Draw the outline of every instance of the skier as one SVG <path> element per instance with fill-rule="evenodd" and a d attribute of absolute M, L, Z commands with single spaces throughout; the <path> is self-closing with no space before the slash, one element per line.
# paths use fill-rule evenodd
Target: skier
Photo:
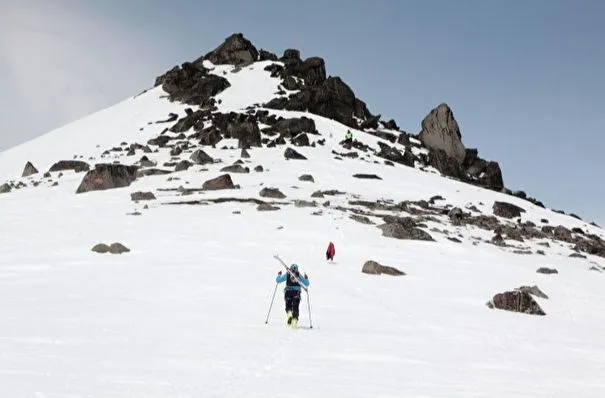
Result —
<path fill-rule="evenodd" d="M 329 241 L 329 245 L 326 252 L 326 261 L 331 260 L 332 262 L 335 255 L 335 247 L 333 243 Z"/>
<path fill-rule="evenodd" d="M 347 130 L 347 131 L 344 137 L 344 142 L 347 144 L 351 144 L 353 139 L 353 136 L 350 130 Z"/>
<path fill-rule="evenodd" d="M 305 272 L 304 276 L 299 273 L 297 264 L 292 264 L 289 270 L 286 274 L 282 274 L 282 271 L 279 271 L 276 280 L 278 284 L 286 281 L 286 286 L 284 290 L 284 295 L 287 318 L 287 324 L 296 329 L 299 313 L 299 306 L 301 299 L 301 285 L 292 275 L 296 276 L 305 287 L 310 285 L 307 274 Z"/>

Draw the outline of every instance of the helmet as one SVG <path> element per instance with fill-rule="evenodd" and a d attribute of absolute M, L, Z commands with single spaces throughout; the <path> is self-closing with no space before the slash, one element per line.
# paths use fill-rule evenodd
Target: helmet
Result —
<path fill-rule="evenodd" d="M 291 270 L 294 271 L 298 270 L 298 265 L 296 264 L 292 264 L 290 267 Z"/>

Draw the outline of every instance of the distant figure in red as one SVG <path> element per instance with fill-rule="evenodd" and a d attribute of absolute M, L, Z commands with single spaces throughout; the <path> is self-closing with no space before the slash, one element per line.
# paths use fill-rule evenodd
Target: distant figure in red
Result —
<path fill-rule="evenodd" d="M 333 243 L 331 242 L 330 242 L 326 252 L 326 260 L 328 260 L 332 261 L 335 255 L 335 247 Z"/>

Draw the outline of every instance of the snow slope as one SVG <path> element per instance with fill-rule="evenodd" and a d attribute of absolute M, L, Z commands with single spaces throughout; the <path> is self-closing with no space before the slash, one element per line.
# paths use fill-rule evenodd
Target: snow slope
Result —
<path fill-rule="evenodd" d="M 570 247 L 552 244 L 549 249 L 527 241 L 523 246 L 546 251 L 546 256 L 524 256 L 487 243 L 473 245 L 473 237 L 491 238 L 486 231 L 435 223 L 427 226 L 449 229 L 462 237 L 462 244 L 449 241 L 444 235 L 431 233 L 437 242 L 401 240 L 383 237 L 377 227 L 356 222 L 339 208 L 352 199 L 418 200 L 441 194 L 451 206 L 474 206 L 489 215 L 494 200 L 504 200 L 525 207 L 522 220 L 577 227 L 602 236 L 602 229 L 515 198 L 403 166 L 390 167 L 359 159 L 333 159 L 346 126 L 311 114 L 327 145 L 300 149 L 308 161 L 283 160 L 283 148 L 252 148 L 249 166 L 264 165 L 264 173 L 231 174 L 239 190 L 195 192 L 182 196 L 178 188 L 200 188 L 205 180 L 223 174 L 219 169 L 239 159 L 240 150 L 203 147 L 207 153 L 223 162 L 167 175 L 140 178 L 127 188 L 74 195 L 83 175 L 65 171 L 64 176 L 17 178 L 28 160 L 43 172 L 57 160 L 79 156 L 100 162 L 102 151 L 125 142 L 147 142 L 167 126 L 147 123 L 163 119 L 172 111 L 183 117 L 185 106 L 169 103 L 159 87 L 36 139 L 0 154 L 0 178 L 26 181 L 27 187 L 0 195 L 0 222 L 3 231 L 0 249 L 0 397 L 121 397 L 600 397 L 605 396 L 604 275 L 588 267 L 605 265 L 602 258 L 569 259 Z M 286 328 L 281 287 L 277 293 L 267 325 L 265 321 L 280 266 L 272 257 L 276 253 L 309 273 L 312 327 L 304 294 L 298 331 Z M 221 65 L 213 73 L 225 73 L 233 86 L 220 94 L 222 111 L 237 110 L 269 99 L 278 84 L 256 63 L 236 73 Z M 540 317 L 488 309 L 485 303 L 498 292 L 536 283 L 550 298 L 537 300 L 548 315 Z M 262 187 L 278 187 L 286 196 L 278 211 L 260 212 L 253 203 L 169 204 L 223 197 L 258 198 Z M 408 274 L 400 277 L 362 275 L 361 267 L 368 259 L 396 267 Z M 89 251 L 95 243 L 121 241 L 133 251 L 120 255 L 101 255 Z M 295 207 L 288 200 L 312 200 L 313 191 L 339 189 L 347 194 L 318 199 L 317 207 Z M 129 193 L 153 190 L 157 201 L 133 203 Z M 336 243 L 336 262 L 326 263 L 323 255 L 329 241 Z M 166 150 L 147 155 L 160 165 L 171 158 Z M 357 173 L 376 173 L 383 180 L 361 180 L 351 177 Z M 539 266 L 557 267 L 559 275 L 535 273 Z M 122 163 L 132 164 L 141 156 L 112 155 Z M 378 138 L 354 131 L 366 143 L 374 146 Z M 300 174 L 313 174 L 315 182 L 298 181 Z M 279 115 L 301 115 L 295 112 L 270 111 Z M 42 181 L 38 188 L 29 184 L 33 179 Z"/>

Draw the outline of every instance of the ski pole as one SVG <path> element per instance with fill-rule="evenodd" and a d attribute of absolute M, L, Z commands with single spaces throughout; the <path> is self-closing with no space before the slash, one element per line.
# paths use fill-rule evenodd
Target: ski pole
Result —
<path fill-rule="evenodd" d="M 278 285 L 277 282 L 276 284 L 273 295 L 271 301 L 268 313 L 266 319 L 265 324 L 267 324 L 269 319 L 269 317 L 272 307 L 276 293 Z"/>
<path fill-rule="evenodd" d="M 308 291 L 306 292 L 308 307 L 309 317 L 310 325 L 310 329 L 312 329 L 313 328 L 311 314 L 310 301 L 309 297 L 309 293 Z"/>

